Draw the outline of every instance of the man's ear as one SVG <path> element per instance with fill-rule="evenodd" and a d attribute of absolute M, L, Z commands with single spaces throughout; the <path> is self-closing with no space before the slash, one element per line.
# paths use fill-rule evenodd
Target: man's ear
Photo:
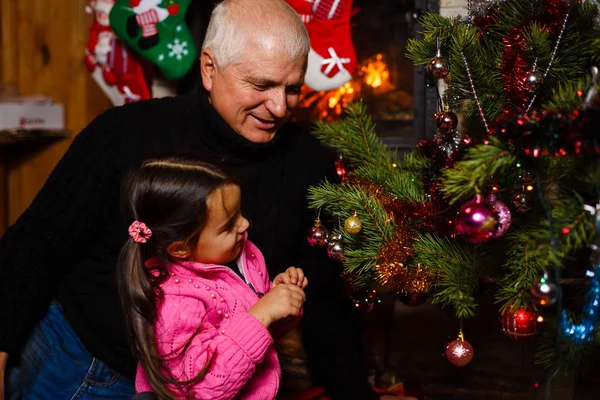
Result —
<path fill-rule="evenodd" d="M 190 256 L 190 252 L 186 243 L 182 241 L 178 241 L 169 245 L 167 249 L 167 252 L 171 257 L 181 259 L 186 259 Z"/>
<path fill-rule="evenodd" d="M 206 48 L 202 50 L 200 58 L 200 71 L 203 85 L 206 91 L 210 93 L 211 89 L 212 91 L 213 78 L 216 71 L 216 61 L 211 49 L 210 48 Z"/>

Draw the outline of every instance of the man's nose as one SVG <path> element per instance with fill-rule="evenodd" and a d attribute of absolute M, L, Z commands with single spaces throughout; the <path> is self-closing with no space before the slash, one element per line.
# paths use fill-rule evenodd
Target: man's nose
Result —
<path fill-rule="evenodd" d="M 271 91 L 269 98 L 266 103 L 266 108 L 273 116 L 277 118 L 281 118 L 285 117 L 287 109 L 285 89 L 275 89 Z"/>

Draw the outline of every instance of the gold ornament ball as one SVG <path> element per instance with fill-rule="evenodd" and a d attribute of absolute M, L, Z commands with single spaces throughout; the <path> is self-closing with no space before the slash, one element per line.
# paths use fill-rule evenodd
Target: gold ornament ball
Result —
<path fill-rule="evenodd" d="M 449 68 L 447 60 L 440 56 L 436 56 L 430 60 L 426 67 L 426 71 L 433 77 L 438 79 L 442 79 L 446 77 L 449 73 Z"/>
<path fill-rule="evenodd" d="M 347 219 L 346 220 L 344 224 L 344 229 L 350 234 L 356 234 L 360 232 L 362 228 L 362 223 L 358 217 L 355 212 L 355 214 L 351 216 Z"/>

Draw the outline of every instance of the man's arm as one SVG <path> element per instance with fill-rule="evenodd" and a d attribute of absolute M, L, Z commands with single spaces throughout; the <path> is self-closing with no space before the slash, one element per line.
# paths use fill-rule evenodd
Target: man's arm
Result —
<path fill-rule="evenodd" d="M 16 352 L 30 329 L 43 315 L 55 291 L 57 282 L 69 269 L 72 261 L 85 252 L 99 230 L 118 206 L 122 156 L 119 143 L 123 142 L 124 129 L 120 126 L 127 120 L 118 118 L 122 113 L 114 108 L 101 115 L 77 136 L 32 203 L 14 225 L 9 228 L 0 241 L 0 350 L 9 354 Z"/>

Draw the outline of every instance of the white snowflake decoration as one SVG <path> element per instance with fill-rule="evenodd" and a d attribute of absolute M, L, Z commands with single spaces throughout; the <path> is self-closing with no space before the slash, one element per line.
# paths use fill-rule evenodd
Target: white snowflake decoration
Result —
<path fill-rule="evenodd" d="M 168 43 L 167 46 L 170 51 L 169 50 L 168 56 L 171 57 L 175 57 L 179 62 L 184 57 L 182 56 L 186 56 L 190 53 L 189 52 L 187 48 L 188 44 L 186 41 L 180 42 L 179 39 L 174 39 L 173 43 Z"/>

